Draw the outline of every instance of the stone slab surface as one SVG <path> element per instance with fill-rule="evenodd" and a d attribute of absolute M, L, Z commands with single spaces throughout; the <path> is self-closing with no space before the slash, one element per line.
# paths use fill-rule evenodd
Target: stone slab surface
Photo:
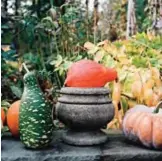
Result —
<path fill-rule="evenodd" d="M 124 137 L 121 132 L 117 131 L 109 131 L 108 134 L 109 138 L 107 142 L 104 144 L 99 146 L 81 147 L 73 146 L 64 144 L 60 138 L 64 132 L 64 131 L 60 130 L 55 132 L 54 133 L 54 137 L 53 141 L 51 145 L 48 149 L 40 150 L 32 150 L 26 149 L 20 141 L 12 138 L 10 135 L 7 135 L 2 137 L 1 148 L 1 160 L 4 161 L 162 161 L 162 151 L 158 151 L 147 149 L 141 146 L 137 145 L 133 145 L 126 141 Z"/>

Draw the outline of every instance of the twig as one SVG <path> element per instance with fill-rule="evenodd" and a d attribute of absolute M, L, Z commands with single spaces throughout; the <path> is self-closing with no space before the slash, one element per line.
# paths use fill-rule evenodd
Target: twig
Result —
<path fill-rule="evenodd" d="M 134 100 L 136 99 L 124 93 L 123 93 L 120 95 L 127 97 L 129 99 Z"/>
<path fill-rule="evenodd" d="M 22 64 L 22 65 L 26 71 L 28 74 L 29 72 L 29 71 L 25 63 Z"/>

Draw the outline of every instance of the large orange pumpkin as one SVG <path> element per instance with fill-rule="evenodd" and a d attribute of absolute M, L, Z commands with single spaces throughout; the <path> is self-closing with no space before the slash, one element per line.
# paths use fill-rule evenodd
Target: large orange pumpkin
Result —
<path fill-rule="evenodd" d="M 65 81 L 65 85 L 71 87 L 102 87 L 108 82 L 115 80 L 117 77 L 117 73 L 115 69 L 111 68 L 107 68 L 96 62 L 89 60 L 81 60 L 77 62 L 72 64 L 72 65 L 69 69 L 67 75 L 67 77 Z"/>
<path fill-rule="evenodd" d="M 19 136 L 19 112 L 20 104 L 20 100 L 17 101 L 12 104 L 11 105 L 9 109 L 8 108 L 7 117 L 7 124 L 9 129 L 13 136 L 15 136 L 15 137 Z"/>
<path fill-rule="evenodd" d="M 3 107 L 1 107 L 1 119 L 4 126 L 6 118 L 5 113 Z"/>
<path fill-rule="evenodd" d="M 162 102 L 160 102 L 155 109 L 155 107 L 149 107 L 142 105 L 137 105 L 131 109 L 127 111 L 127 112 L 123 120 L 123 131 L 125 135 L 128 139 L 133 141 L 142 143 L 145 146 L 151 148 L 162 149 L 162 109 L 159 108 L 162 107 Z"/>

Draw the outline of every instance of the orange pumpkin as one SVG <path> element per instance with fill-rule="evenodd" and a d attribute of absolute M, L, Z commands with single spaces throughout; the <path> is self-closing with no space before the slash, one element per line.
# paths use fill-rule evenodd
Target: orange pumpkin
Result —
<path fill-rule="evenodd" d="M 1 107 L 1 119 L 4 126 L 6 118 L 5 113 L 3 107 Z"/>
<path fill-rule="evenodd" d="M 142 143 L 145 146 L 150 148 L 161 149 L 162 149 L 162 109 L 160 109 L 162 106 L 162 102 L 160 102 L 155 109 L 155 107 L 148 107 L 144 105 L 137 105 L 131 109 L 127 111 L 127 112 L 123 120 L 123 131 L 125 135 L 128 139 L 133 141 Z"/>
<path fill-rule="evenodd" d="M 8 108 L 7 117 L 7 124 L 9 129 L 13 136 L 15 136 L 15 137 L 19 136 L 19 112 L 20 104 L 20 100 L 17 101 L 12 104 L 11 105 L 9 109 Z"/>
<path fill-rule="evenodd" d="M 74 87 L 102 87 L 108 82 L 115 80 L 117 77 L 117 73 L 115 69 L 111 68 L 107 68 L 96 62 L 89 60 L 81 60 L 73 64 L 72 65 L 69 69 L 67 75 L 67 77 L 65 81 L 65 86 Z"/>

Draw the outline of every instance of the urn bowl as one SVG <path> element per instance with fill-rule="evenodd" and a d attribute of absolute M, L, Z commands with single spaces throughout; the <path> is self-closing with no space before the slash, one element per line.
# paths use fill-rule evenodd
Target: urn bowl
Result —
<path fill-rule="evenodd" d="M 78 145 L 88 145 L 99 144 L 104 143 L 107 139 L 107 135 L 103 133 L 100 129 L 103 128 L 113 119 L 114 115 L 114 108 L 112 102 L 108 96 L 109 96 L 109 90 L 106 88 L 81 88 L 65 87 L 60 90 L 61 95 L 58 99 L 58 103 L 56 105 L 56 115 L 58 119 L 66 125 L 69 129 L 63 136 L 63 141 L 64 141 L 69 144 Z"/>

